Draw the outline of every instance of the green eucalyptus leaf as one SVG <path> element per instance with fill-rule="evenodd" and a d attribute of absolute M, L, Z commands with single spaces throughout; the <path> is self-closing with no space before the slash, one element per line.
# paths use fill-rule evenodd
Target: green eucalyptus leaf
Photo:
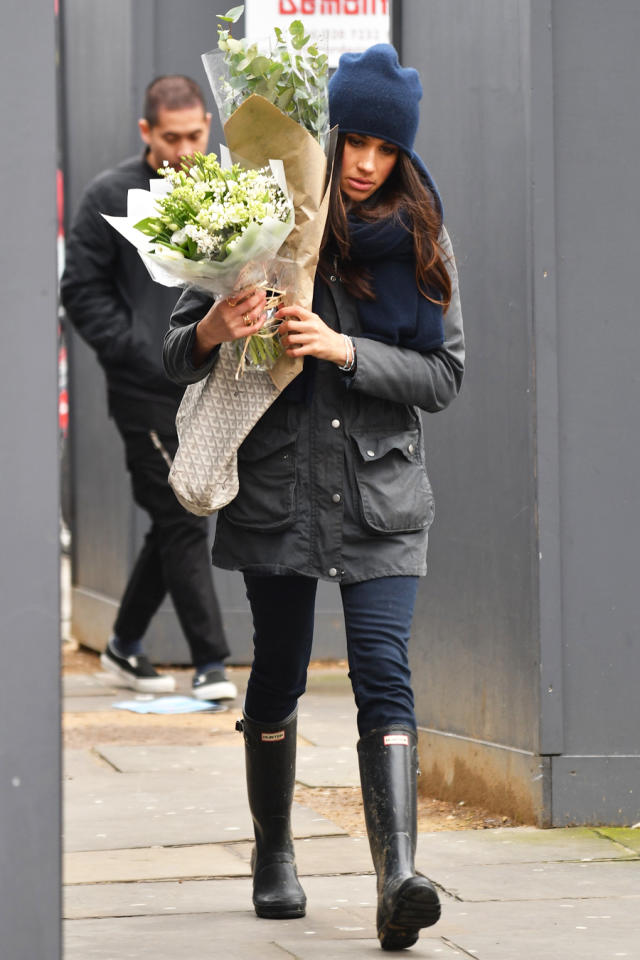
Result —
<path fill-rule="evenodd" d="M 286 89 L 278 96 L 276 104 L 282 111 L 286 110 L 289 106 L 292 100 L 294 95 L 294 90 L 292 86 Z"/>
<path fill-rule="evenodd" d="M 250 70 L 255 76 L 263 76 L 268 72 L 271 62 L 266 56 L 257 56 L 251 61 Z"/>
<path fill-rule="evenodd" d="M 228 96 L 234 109 L 254 92 L 263 96 L 308 129 L 320 140 L 326 131 L 326 78 L 328 71 L 328 60 L 326 54 L 320 54 L 317 46 L 305 32 L 302 20 L 294 20 L 286 31 L 274 26 L 275 41 L 272 45 L 270 55 L 262 54 L 257 43 L 235 40 L 218 28 L 222 41 L 219 45 L 225 52 L 225 60 L 229 73 L 227 84 Z M 235 8 L 226 15 L 230 17 L 237 12 Z"/>
<path fill-rule="evenodd" d="M 255 93 L 269 100 L 273 90 L 273 86 L 269 82 L 264 79 L 260 79 L 255 85 L 254 90 Z"/>
<path fill-rule="evenodd" d="M 225 22 L 235 23 L 239 20 L 243 13 L 244 9 L 244 4 L 236 7 L 232 8 L 222 15 L 216 14 L 217 18 Z"/>

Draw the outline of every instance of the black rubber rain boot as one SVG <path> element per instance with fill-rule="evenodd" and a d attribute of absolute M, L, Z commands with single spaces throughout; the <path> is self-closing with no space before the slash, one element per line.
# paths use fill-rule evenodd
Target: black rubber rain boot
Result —
<path fill-rule="evenodd" d="M 377 914 L 377 930 L 381 947 L 386 950 L 396 950 L 411 946 L 417 941 L 420 929 L 435 924 L 440 916 L 440 904 L 436 890 L 427 878 L 416 873 L 414 864 L 417 830 L 416 799 L 417 757 L 417 734 L 410 728 L 394 725 L 372 731 L 358 742 L 358 749 L 361 784 L 366 824 L 372 857 L 377 876 L 378 905 Z"/>
<path fill-rule="evenodd" d="M 306 897 L 297 877 L 290 820 L 295 778 L 297 710 L 278 724 L 259 723 L 245 716 L 236 726 L 244 733 L 248 799 L 253 820 L 256 843 L 251 860 L 253 876 L 253 903 L 258 917 L 278 919 L 299 918 L 305 915 Z"/>

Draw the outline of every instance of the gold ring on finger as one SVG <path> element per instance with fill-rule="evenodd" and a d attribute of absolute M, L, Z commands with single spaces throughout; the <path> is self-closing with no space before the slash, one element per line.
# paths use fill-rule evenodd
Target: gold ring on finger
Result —
<path fill-rule="evenodd" d="M 245 313 L 242 315 L 242 319 L 246 327 L 247 326 L 251 326 L 253 322 L 249 314 L 250 313 Z"/>

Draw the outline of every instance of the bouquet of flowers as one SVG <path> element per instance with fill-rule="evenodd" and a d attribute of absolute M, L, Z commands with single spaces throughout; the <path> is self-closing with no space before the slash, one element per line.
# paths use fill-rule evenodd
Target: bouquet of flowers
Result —
<path fill-rule="evenodd" d="M 268 306 L 272 315 L 281 301 L 280 290 L 283 268 L 275 256 L 295 224 L 293 206 L 288 196 L 281 162 L 272 161 L 268 169 L 244 169 L 238 163 L 223 169 L 214 153 L 205 155 L 197 153 L 177 171 L 167 166 L 158 171 L 165 180 L 151 182 L 150 192 L 135 190 L 129 192 L 127 218 L 105 217 L 109 222 L 135 244 L 152 277 L 165 285 L 195 286 L 215 296 L 227 296 L 256 285 L 268 286 L 272 292 Z M 263 369 L 271 367 L 282 353 L 272 324 L 268 321 L 258 333 L 246 339 L 241 349 L 239 371 L 244 372 L 246 360 Z"/>
<path fill-rule="evenodd" d="M 156 201 L 157 213 L 134 225 L 161 247 L 153 252 L 167 257 L 166 249 L 186 260 L 229 264 L 237 250 L 245 247 L 250 255 L 256 244 L 264 244 L 261 227 L 269 228 L 281 245 L 293 225 L 293 208 L 285 192 L 274 176 L 263 170 L 244 170 L 237 164 L 226 170 L 221 167 L 215 154 L 195 153 L 189 166 L 185 163 L 178 172 L 167 165 L 158 171 L 170 185 L 170 191 Z"/>
<path fill-rule="evenodd" d="M 310 39 L 300 21 L 294 21 L 286 32 L 274 28 L 275 42 L 260 42 L 233 38 L 229 28 L 218 27 L 218 49 L 203 55 L 202 60 L 219 109 L 227 143 L 232 155 L 260 168 L 273 156 L 282 161 L 295 212 L 295 224 L 281 252 L 292 264 L 287 298 L 311 309 L 315 274 L 328 208 L 330 178 L 335 139 L 328 130 L 328 59 Z M 302 369 L 302 361 L 282 355 L 269 372 L 277 389 L 282 390 Z M 239 18 L 244 8 L 240 5 L 219 18 L 230 25 Z"/>

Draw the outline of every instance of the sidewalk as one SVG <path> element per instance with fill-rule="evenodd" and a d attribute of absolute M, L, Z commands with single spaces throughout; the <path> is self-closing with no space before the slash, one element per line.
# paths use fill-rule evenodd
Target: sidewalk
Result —
<path fill-rule="evenodd" d="M 384 957 L 375 937 L 375 882 L 366 838 L 353 837 L 314 810 L 295 803 L 293 820 L 298 867 L 308 899 L 308 915 L 301 920 L 271 921 L 256 918 L 252 908 L 249 863 L 252 833 L 244 785 L 242 739 L 231 730 L 242 699 L 227 713 L 201 715 L 198 722 L 208 724 L 210 745 L 197 745 L 192 734 L 177 744 L 100 745 L 100 725 L 113 715 L 140 729 L 149 718 L 109 708 L 113 702 L 135 696 L 89 674 L 64 677 L 64 709 L 74 720 L 99 719 L 92 742 L 65 752 L 65 947 L 64 960 L 323 960 Z M 420 834 L 416 864 L 442 889 L 443 918 L 436 926 L 424 931 L 416 946 L 399 954 L 408 958 L 499 960 L 603 960 L 640 957 L 640 829 L 570 829 L 543 831 L 527 827 Z M 357 784 L 355 707 L 344 677 L 334 675 L 312 685 L 300 705 L 298 778 L 308 786 L 351 786 Z"/>

